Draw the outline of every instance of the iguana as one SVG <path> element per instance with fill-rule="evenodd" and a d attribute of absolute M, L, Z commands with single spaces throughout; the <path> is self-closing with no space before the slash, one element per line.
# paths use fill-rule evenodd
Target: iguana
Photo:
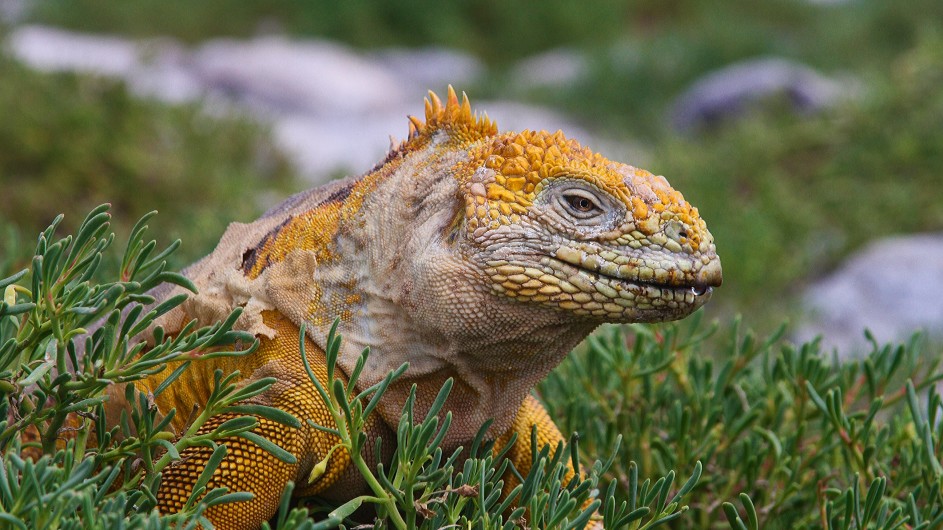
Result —
<path fill-rule="evenodd" d="M 368 431 L 391 442 L 411 385 L 417 385 L 416 413 L 422 418 L 447 377 L 455 381 L 445 407 L 454 417 L 443 447 L 467 446 L 485 420 L 494 419 L 489 434 L 498 440 L 516 432 L 526 441 L 536 424 L 539 442 L 555 444 L 563 438 L 530 390 L 601 322 L 662 322 L 682 318 L 703 305 L 722 279 L 713 239 L 697 212 L 663 177 L 607 159 L 559 133 L 529 131 L 500 133 L 488 116 L 473 114 L 467 96 L 461 102 L 450 86 L 445 104 L 431 91 L 425 102 L 425 121 L 409 116 L 409 136 L 368 173 L 296 194 L 250 224 L 231 223 L 214 252 L 183 271 L 200 290 L 159 322 L 170 335 L 192 319 L 209 324 L 227 316 L 235 306 L 245 310 L 236 325 L 261 339 L 260 347 L 248 357 L 222 358 L 195 364 L 155 399 L 160 412 L 176 407 L 173 428 L 183 431 L 188 413 L 208 399 L 215 369 L 239 370 L 245 381 L 273 375 L 279 380 L 262 398 L 303 420 L 334 426 L 331 417 L 307 376 L 299 354 L 299 325 L 306 323 L 306 350 L 312 359 L 324 350 L 329 327 L 337 317 L 344 344 L 337 363 L 348 375 L 363 347 L 373 350 L 359 380 L 365 389 L 408 360 L 409 370 L 389 388 Z M 229 451 L 209 485 L 254 493 L 253 501 L 214 506 L 207 515 L 218 529 L 254 529 L 273 515 L 286 482 L 295 480 L 297 495 L 349 500 L 366 488 L 347 456 L 338 450 L 328 460 L 326 471 L 309 483 L 312 466 L 325 459 L 337 439 L 306 425 L 294 429 L 260 417 L 255 432 L 294 454 L 298 462 L 290 466 L 242 437 L 225 440 Z M 193 447 L 165 471 L 158 494 L 159 509 L 169 514 L 181 509 L 210 454 L 209 448 Z M 531 462 L 529 443 L 518 443 L 508 454 L 524 474 Z M 153 391 L 171 371 L 165 371 L 135 384 L 142 391 Z M 229 417 L 214 417 L 201 429 L 208 432 Z M 323 366 L 316 374 L 325 381 Z"/>

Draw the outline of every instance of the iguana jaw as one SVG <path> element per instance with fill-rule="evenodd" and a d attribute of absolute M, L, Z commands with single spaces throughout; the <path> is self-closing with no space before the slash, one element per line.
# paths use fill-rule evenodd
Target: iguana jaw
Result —
<path fill-rule="evenodd" d="M 556 248 L 552 255 L 519 256 L 487 260 L 485 272 L 492 283 L 492 289 L 500 296 L 507 296 L 523 303 L 536 303 L 552 306 L 575 315 L 604 322 L 656 322 L 684 318 L 710 300 L 713 288 L 721 284 L 721 263 L 713 251 L 702 256 L 676 255 L 660 250 L 618 252 L 592 245 L 570 243 Z"/>

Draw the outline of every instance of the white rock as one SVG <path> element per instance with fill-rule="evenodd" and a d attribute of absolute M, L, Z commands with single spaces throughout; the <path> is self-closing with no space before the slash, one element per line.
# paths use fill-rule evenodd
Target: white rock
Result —
<path fill-rule="evenodd" d="M 387 111 L 372 114 L 368 117 L 353 115 L 346 117 L 320 117 L 304 114 L 292 114 L 276 119 L 272 125 L 276 143 L 290 155 L 300 173 L 312 185 L 320 184 L 339 174 L 358 175 L 366 172 L 382 159 L 390 147 L 389 136 L 395 131 L 400 131 L 399 138 L 405 137 L 407 129 L 405 113 Z"/>
<path fill-rule="evenodd" d="M 575 50 L 568 48 L 558 48 L 523 59 L 513 66 L 510 73 L 512 85 L 520 89 L 541 88 L 558 88 L 570 86 L 586 77 L 590 69 L 585 56 Z"/>
<path fill-rule="evenodd" d="M 869 328 L 880 343 L 906 340 L 916 329 L 924 330 L 934 340 L 943 339 L 943 234 L 925 234 L 887 239 L 876 242 L 852 257 L 833 274 L 808 288 L 803 299 L 810 314 L 808 320 L 797 332 L 797 340 L 806 341 L 818 335 L 823 335 L 823 344 L 827 349 L 836 348 L 843 356 L 867 351 L 868 347 L 863 334 L 865 328 Z"/>
<path fill-rule="evenodd" d="M 201 99 L 205 94 L 207 89 L 194 74 L 189 64 L 189 52 L 174 41 L 162 39 L 157 39 L 139 43 L 139 65 L 124 78 L 131 92 L 139 96 L 157 99 L 171 104 L 193 102 Z"/>
<path fill-rule="evenodd" d="M 49 72 L 75 72 L 124 80 L 132 93 L 142 97 L 153 98 L 170 103 L 179 103 L 195 101 L 203 95 L 204 90 L 200 83 L 191 73 L 187 63 L 187 51 L 169 39 L 157 39 L 141 42 L 114 37 L 78 33 L 40 26 L 23 26 L 13 31 L 9 38 L 7 46 L 12 56 L 34 69 Z"/>
<path fill-rule="evenodd" d="M 341 45 L 324 41 L 291 41 L 282 37 L 265 37 L 246 41 L 216 40 L 202 46 L 192 57 L 192 67 L 195 74 L 206 86 L 267 109 L 286 112 L 302 112 L 323 116 L 338 116 L 373 112 L 389 108 L 406 97 L 400 82 L 388 71 Z"/>
<path fill-rule="evenodd" d="M 477 59 L 455 51 L 427 49 L 414 52 L 396 49 L 364 56 L 336 43 L 312 40 L 293 41 L 279 36 L 244 40 L 213 40 L 192 51 L 168 40 L 158 39 L 140 42 L 68 32 L 34 25 L 15 29 L 8 44 L 14 56 L 32 67 L 47 71 L 74 71 L 123 79 L 134 94 L 173 103 L 200 101 L 209 115 L 243 114 L 271 125 L 276 143 L 292 157 L 302 177 L 315 186 L 340 173 L 360 174 L 372 168 L 390 148 L 390 137 L 403 138 L 408 132 L 407 115 L 423 116 L 425 91 L 431 87 L 444 97 L 445 86 L 451 83 L 459 90 L 479 77 L 484 67 Z M 472 98 L 477 112 L 487 111 L 503 130 L 559 130 L 612 157 L 625 160 L 626 147 L 593 138 L 586 130 L 555 112 L 524 104 L 503 101 L 485 102 Z"/>
<path fill-rule="evenodd" d="M 456 50 L 441 48 L 426 48 L 416 49 L 392 48 L 372 53 L 368 57 L 395 75 L 402 85 L 412 93 L 421 94 L 426 90 L 443 91 L 450 83 L 458 92 L 478 81 L 485 71 L 484 65 L 478 58 Z"/>
<path fill-rule="evenodd" d="M 123 38 L 76 33 L 42 26 L 22 26 L 14 30 L 8 38 L 8 46 L 13 56 L 36 70 L 51 72 L 66 71 L 125 78 L 138 64 L 138 52 L 134 42 Z"/>
<path fill-rule="evenodd" d="M 422 94 L 417 94 L 410 103 L 404 103 L 384 111 L 369 113 L 352 113 L 346 116 L 328 117 L 298 113 L 288 114 L 273 119 L 273 128 L 277 143 L 287 151 L 297 163 L 302 174 L 313 184 L 317 184 L 338 173 L 361 174 L 381 160 L 390 147 L 390 135 L 398 140 L 404 138 L 408 131 L 407 116 L 411 114 L 424 118 L 424 109 L 421 99 Z M 472 101 L 477 112 L 485 112 L 498 123 L 500 130 L 544 129 L 549 131 L 564 130 L 568 137 L 578 138 L 583 143 L 605 153 L 624 152 L 620 146 L 598 140 L 581 127 L 557 113 L 542 108 L 506 101 Z"/>

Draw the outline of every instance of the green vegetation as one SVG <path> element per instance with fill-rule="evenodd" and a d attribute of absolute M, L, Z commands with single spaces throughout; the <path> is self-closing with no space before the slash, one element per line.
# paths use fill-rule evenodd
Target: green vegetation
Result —
<path fill-rule="evenodd" d="M 213 118 L 195 106 L 171 107 L 133 97 L 122 84 L 110 80 L 71 75 L 50 75 L 33 72 L 0 54 L 0 145 L 0 181 L 5 189 L 0 195 L 0 234 L 6 235 L 0 245 L 0 274 L 24 267 L 36 234 L 60 212 L 65 212 L 68 229 L 95 205 L 110 201 L 120 232 L 125 233 L 138 217 L 156 208 L 173 214 L 162 216 L 157 226 L 163 236 L 172 239 L 187 234 L 188 245 L 175 265 L 183 265 L 206 253 L 218 240 L 226 223 L 235 220 L 249 221 L 268 205 L 262 203 L 274 187 L 282 196 L 293 187 L 289 164 L 272 146 L 259 127 L 237 118 Z"/>
<path fill-rule="evenodd" d="M 159 420 L 147 397 L 128 385 L 126 395 L 135 407 L 116 424 L 105 424 L 104 391 L 112 385 L 138 380 L 196 348 L 225 348 L 239 342 L 253 346 L 240 352 L 217 351 L 213 356 L 251 353 L 257 344 L 253 336 L 230 330 L 239 310 L 225 322 L 196 330 L 194 325 L 177 337 L 166 337 L 159 329 L 153 333 L 154 347 L 144 352 L 144 343 L 128 340 L 146 329 L 156 318 L 185 301 L 185 296 L 172 297 L 144 313 L 141 305 L 155 301 L 146 291 L 166 282 L 193 288 L 188 279 L 167 269 L 166 258 L 180 243 L 155 253 L 156 243 L 143 240 L 146 217 L 134 227 L 121 263 L 119 280 L 98 284 L 88 280 L 96 275 L 115 234 L 110 234 L 107 207 L 96 208 L 86 217 L 75 237 L 53 238 L 61 217 L 40 235 L 31 267 L 0 281 L 5 296 L 0 305 L 0 386 L 3 398 L 0 409 L 0 448 L 4 464 L 0 482 L 0 519 L 16 528 L 98 528 L 111 526 L 126 516 L 138 527 L 156 527 L 156 518 L 136 511 L 153 506 L 160 471 L 189 446 L 211 444 L 224 436 L 243 435 L 255 426 L 253 422 L 228 422 L 212 433 L 196 435 L 197 428 L 211 416 L 261 392 L 275 382 L 273 378 L 237 389 L 231 375 L 217 378 L 214 394 L 191 428 L 175 443 L 165 430 L 173 414 Z M 244 494 L 213 491 L 180 517 L 198 519 L 207 506 L 244 498 Z M 281 419 L 281 411 L 261 406 L 260 415 Z M 107 318 L 101 328 L 93 329 L 96 320 Z M 61 437 L 65 431 L 74 433 L 64 444 Z M 95 330 L 89 337 L 81 337 L 89 329 Z M 129 309 L 122 322 L 121 309 Z"/>
<path fill-rule="evenodd" d="M 695 464 L 693 474 L 677 491 L 673 490 L 674 471 L 652 483 L 646 480 L 640 487 L 636 478 L 626 484 L 633 497 L 629 503 L 615 501 L 616 481 L 611 478 L 605 495 L 599 500 L 599 481 L 612 464 L 612 460 L 592 463 L 585 478 L 565 479 L 569 465 L 579 466 L 579 452 L 574 438 L 569 446 L 536 448 L 530 471 L 524 476 L 504 456 L 513 443 L 537 444 L 537 432 L 532 430 L 531 440 L 512 440 L 502 448 L 484 438 L 489 422 L 482 426 L 472 443 L 467 458 L 462 447 L 447 455 L 440 446 L 451 422 L 451 411 L 439 416 L 452 387 L 452 378 L 446 381 L 422 422 L 413 417 L 415 386 L 406 402 L 397 431 L 395 453 L 389 465 L 379 464 L 373 471 L 361 456 L 369 440 L 364 434 L 368 417 L 389 385 L 409 367 L 405 363 L 376 385 L 360 392 L 357 388 L 357 375 L 368 360 L 369 350 L 364 351 L 349 381 L 334 376 L 341 338 L 336 336 L 336 322 L 328 336 L 326 356 L 328 376 L 333 382 L 332 388 L 326 389 L 313 373 L 305 356 L 303 327 L 299 337 L 306 370 L 335 420 L 336 428 L 317 427 L 336 436 L 369 486 L 371 494 L 359 496 L 332 510 L 318 526 L 327 528 L 354 522 L 345 520 L 366 502 L 376 507 L 375 528 L 434 529 L 453 527 L 508 529 L 525 521 L 532 528 L 582 528 L 599 511 L 607 528 L 633 527 L 644 530 L 676 519 L 688 508 L 679 502 L 696 486 L 701 473 L 701 464 Z M 503 496 L 504 475 L 514 473 L 520 482 Z M 614 447 L 619 448 L 621 436 L 613 438 Z"/>
<path fill-rule="evenodd" d="M 730 520 L 737 509 L 747 528 L 790 529 L 939 528 L 943 522 L 942 469 L 938 463 L 942 435 L 940 398 L 935 385 L 942 377 L 939 353 L 916 338 L 898 347 L 873 344 L 873 351 L 862 360 L 838 361 L 822 353 L 817 342 L 795 345 L 782 340 L 783 328 L 766 338 L 744 330 L 739 321 L 723 329 L 717 341 L 704 342 L 717 329 L 704 326 L 697 315 L 686 323 L 662 326 L 611 327 L 593 336 L 542 383 L 540 391 L 563 430 L 581 432 L 581 449 L 588 454 L 604 454 L 621 432 L 624 444 L 609 472 L 623 485 L 632 473 L 661 474 L 673 470 L 686 471 L 703 464 L 704 474 L 687 499 L 690 509 L 676 528 L 725 528 L 723 514 Z M 742 528 L 731 519 L 730 528 Z"/>
<path fill-rule="evenodd" d="M 567 446 L 537 450 L 533 468 L 506 497 L 501 497 L 503 473 L 512 466 L 480 431 L 463 462 L 461 449 L 446 455 L 440 446 L 452 414 L 438 415 L 452 385 L 448 381 L 425 419 L 415 418 L 408 399 L 397 433 L 397 447 L 392 461 L 372 469 L 361 457 L 366 419 L 401 368 L 372 388 L 356 389 L 357 369 L 347 384 L 337 377 L 327 389 L 309 372 L 336 422 L 322 428 L 337 435 L 372 491 L 339 506 L 292 507 L 287 487 L 276 527 L 322 529 L 359 524 L 348 519 L 362 504 L 376 507 L 375 528 L 512 528 L 528 508 L 530 528 L 582 528 L 597 510 L 607 528 L 647 529 L 664 524 L 674 528 L 805 528 L 850 529 L 939 528 L 943 523 L 943 470 L 938 459 L 943 437 L 943 402 L 936 392 L 940 359 L 916 339 L 900 347 L 878 346 L 863 360 L 840 362 L 824 358 L 816 343 L 794 346 L 781 340 L 782 331 L 762 340 L 733 323 L 720 351 L 705 352 L 705 339 L 717 329 L 701 324 L 700 313 L 687 324 L 611 327 L 590 339 L 540 386 L 540 391 L 564 430 L 582 432 Z M 250 355 L 258 342 L 232 328 L 239 310 L 222 323 L 167 337 L 159 327 L 151 331 L 153 346 L 145 351 L 141 334 L 160 315 L 183 302 L 185 295 L 173 297 L 145 312 L 138 306 L 154 301 L 145 291 L 165 281 L 193 289 L 186 278 L 168 270 L 166 260 L 178 243 L 158 253 L 154 242 L 145 243 L 146 217 L 133 228 L 117 281 L 92 282 L 113 240 L 106 206 L 88 214 L 75 237 L 54 238 L 57 221 L 40 236 L 31 268 L 0 281 L 0 454 L 0 522 L 18 529 L 111 527 L 122 521 L 130 528 L 192 527 L 212 504 L 245 500 L 248 494 L 204 487 L 227 449 L 215 441 L 234 435 L 261 443 L 251 432 L 260 416 L 291 426 L 305 420 L 268 407 L 243 403 L 275 382 L 271 377 L 242 387 L 232 383 L 237 375 L 217 372 L 214 392 L 191 426 L 175 440 L 164 431 L 175 412 L 163 418 L 129 384 L 125 393 L 134 408 L 112 424 L 102 408 L 106 388 L 144 378 L 169 362 L 187 359 L 168 379 L 173 380 L 191 363 L 217 355 Z M 215 450 L 186 510 L 160 518 L 152 511 L 162 469 L 193 445 L 209 445 Z M 587 476 L 563 483 L 568 463 L 579 461 L 578 439 L 584 454 L 613 455 L 605 461 L 585 462 Z M 197 432 L 210 416 L 225 412 L 242 414 L 206 434 Z M 333 375 L 341 339 L 332 332 L 327 346 L 328 372 Z M 295 457 L 268 442 L 262 446 L 283 460 Z M 186 352 L 203 348 L 215 352 L 194 358 Z"/>
<path fill-rule="evenodd" d="M 104 0 L 81 0 L 68 3 L 51 1 L 41 2 L 36 14 L 38 20 L 65 27 L 89 31 L 122 33 L 140 37 L 170 35 L 192 43 L 214 36 L 248 37 L 260 32 L 279 31 L 294 35 L 317 35 L 351 43 L 360 47 L 397 46 L 420 46 L 436 43 L 467 49 L 496 62 L 507 62 L 552 46 L 589 41 L 601 42 L 620 31 L 625 10 L 617 0 L 603 0 L 592 5 L 579 7 L 576 13 L 572 4 L 563 0 L 545 1 L 538 10 L 522 4 L 517 8 L 502 0 L 487 0 L 480 2 L 438 2 L 431 0 L 408 0 L 394 3 L 359 0 L 344 2 L 293 0 L 276 0 L 263 3 L 249 3 L 236 0 L 211 0 L 194 4 L 185 0 L 131 0 L 115 3 Z"/>

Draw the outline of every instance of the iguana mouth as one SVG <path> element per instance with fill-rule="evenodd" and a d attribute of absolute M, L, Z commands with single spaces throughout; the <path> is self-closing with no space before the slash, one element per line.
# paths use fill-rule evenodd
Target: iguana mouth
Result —
<path fill-rule="evenodd" d="M 615 283 L 627 288 L 633 287 L 638 288 L 670 289 L 675 292 L 689 292 L 696 297 L 708 296 L 712 291 L 714 286 L 719 285 L 719 279 L 710 274 L 695 278 L 678 268 L 668 271 L 666 281 L 659 281 L 654 270 L 643 262 L 639 263 L 632 263 L 630 258 L 623 258 L 622 264 L 600 258 L 597 254 L 588 253 L 567 247 L 561 247 L 551 259 L 566 268 L 584 273 L 597 281 L 604 279 L 610 283 Z M 640 277 L 646 268 L 652 279 L 647 279 Z"/>
<path fill-rule="evenodd" d="M 668 283 L 615 276 L 603 273 L 599 270 L 594 270 L 557 259 L 551 258 L 550 261 L 555 262 L 559 268 L 570 275 L 568 282 L 575 284 L 581 283 L 572 275 L 583 274 L 589 282 L 594 285 L 600 282 L 608 284 L 612 287 L 617 286 L 626 291 L 638 291 L 648 289 L 653 289 L 658 291 L 669 290 L 674 294 L 673 298 L 680 300 L 685 293 L 691 293 L 695 299 L 711 294 L 713 287 L 706 285 L 693 283 Z M 599 291 L 596 287 L 586 291 Z"/>
<path fill-rule="evenodd" d="M 582 267 L 574 266 L 574 268 L 591 275 L 595 275 L 598 278 L 605 278 L 612 282 L 643 287 L 649 287 L 659 289 L 670 289 L 676 291 L 689 291 L 697 297 L 703 296 L 712 292 L 713 287 L 705 284 L 694 282 L 666 283 L 660 283 L 656 281 L 646 281 L 638 279 L 629 279 L 605 274 L 598 270 L 593 270 Z"/>

